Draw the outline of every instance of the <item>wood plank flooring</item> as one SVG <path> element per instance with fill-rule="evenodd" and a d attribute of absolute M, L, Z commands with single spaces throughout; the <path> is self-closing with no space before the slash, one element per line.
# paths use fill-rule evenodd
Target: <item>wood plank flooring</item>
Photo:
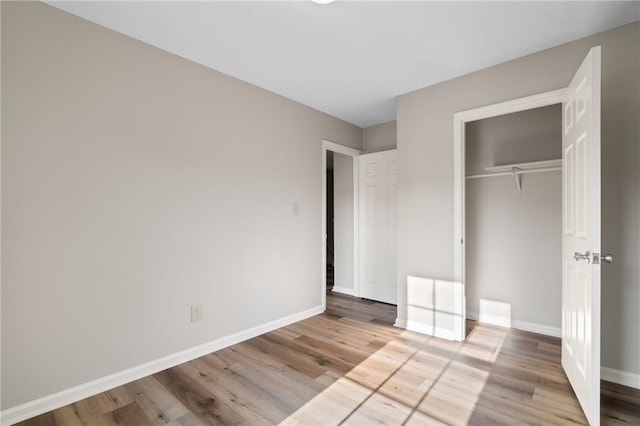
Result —
<path fill-rule="evenodd" d="M 345 424 L 444 424 L 457 425 L 470 424 L 505 425 L 528 424 L 587 424 L 560 365 L 560 339 L 468 322 L 468 339 L 464 343 L 444 341 L 393 327 L 397 311 L 394 306 L 328 293 L 325 313 L 53 411 L 21 423 L 25 425 L 130 425 Z M 640 424 L 640 391 L 609 383 L 602 382 L 602 424 Z"/>

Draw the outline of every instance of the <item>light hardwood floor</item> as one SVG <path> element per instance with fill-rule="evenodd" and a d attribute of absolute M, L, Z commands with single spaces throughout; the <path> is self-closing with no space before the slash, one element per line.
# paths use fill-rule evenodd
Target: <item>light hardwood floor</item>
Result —
<path fill-rule="evenodd" d="M 468 339 L 463 343 L 449 342 L 392 327 L 397 312 L 393 306 L 328 293 L 326 313 L 258 337 L 26 421 L 22 425 L 136 425 L 282 424 L 488 424 L 585 424 L 586 420 L 560 366 L 560 339 L 509 329 L 468 323 Z M 602 424 L 640 424 L 640 391 L 609 383 L 602 382 Z"/>

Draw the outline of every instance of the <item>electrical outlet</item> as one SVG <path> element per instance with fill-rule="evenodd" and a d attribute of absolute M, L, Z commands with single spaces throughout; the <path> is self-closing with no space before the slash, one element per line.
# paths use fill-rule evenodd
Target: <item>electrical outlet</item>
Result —
<path fill-rule="evenodd" d="M 300 207 L 300 203 L 296 201 L 297 202 L 293 202 L 292 207 L 292 212 L 294 216 L 300 216 L 301 214 Z"/>
<path fill-rule="evenodd" d="M 203 319 L 203 308 L 202 304 L 197 304 L 199 305 L 192 305 L 191 308 L 191 322 L 195 322 L 200 321 Z"/>

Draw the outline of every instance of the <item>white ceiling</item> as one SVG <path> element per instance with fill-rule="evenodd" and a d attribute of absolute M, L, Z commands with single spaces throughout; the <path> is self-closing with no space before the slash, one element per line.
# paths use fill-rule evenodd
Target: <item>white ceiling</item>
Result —
<path fill-rule="evenodd" d="M 368 2 L 339 0 L 324 6 L 305 1 L 272 2 L 262 1 L 209 2 L 161 1 L 125 2 L 105 1 L 47 2 L 54 6 L 160 48 L 287 97 L 362 127 L 395 119 L 395 96 L 499 63 L 628 23 L 640 20 L 640 2 L 541 2 L 531 1 L 509 2 Z"/>

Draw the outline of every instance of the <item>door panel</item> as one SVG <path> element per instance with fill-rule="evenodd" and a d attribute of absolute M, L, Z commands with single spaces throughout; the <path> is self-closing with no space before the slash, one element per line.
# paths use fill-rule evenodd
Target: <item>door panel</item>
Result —
<path fill-rule="evenodd" d="M 599 424 L 600 416 L 600 218 L 600 47 L 591 50 L 571 81 L 563 107 L 563 276 L 562 365 L 590 424 Z"/>
<path fill-rule="evenodd" d="M 397 300 L 396 270 L 397 260 L 397 233 L 396 229 L 397 207 L 397 151 L 393 150 L 360 156 L 360 220 L 360 265 L 361 269 L 360 278 L 360 297 L 395 304 Z"/>

